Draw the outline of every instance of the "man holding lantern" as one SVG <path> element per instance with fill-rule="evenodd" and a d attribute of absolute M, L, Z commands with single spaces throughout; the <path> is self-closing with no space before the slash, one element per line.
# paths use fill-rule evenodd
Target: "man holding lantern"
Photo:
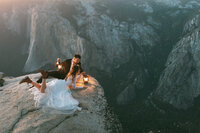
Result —
<path fill-rule="evenodd" d="M 79 65 L 80 67 L 80 74 L 86 75 L 84 74 L 86 73 L 82 71 L 84 70 L 82 69 L 80 61 L 81 57 L 79 54 L 75 54 L 73 58 L 74 59 L 68 59 L 62 62 L 61 63 L 61 59 L 59 58 L 57 58 L 57 62 L 56 64 L 57 70 L 55 71 L 46 71 L 46 72 L 48 75 L 48 77 L 52 77 L 60 79 L 65 79 L 66 76 L 73 67 L 75 65 Z M 42 77 L 40 77 L 40 79 L 36 82 L 41 83 L 42 81 Z"/>

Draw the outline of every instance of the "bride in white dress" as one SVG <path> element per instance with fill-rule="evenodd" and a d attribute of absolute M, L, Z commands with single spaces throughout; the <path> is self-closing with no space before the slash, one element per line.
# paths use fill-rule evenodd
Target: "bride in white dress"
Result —
<path fill-rule="evenodd" d="M 35 104 L 37 107 L 41 107 L 45 110 L 43 111 L 47 111 L 50 113 L 68 114 L 72 114 L 73 113 L 77 110 L 81 110 L 82 109 L 78 106 L 79 104 L 79 102 L 75 99 L 72 97 L 70 89 L 73 88 L 84 88 L 82 87 L 77 87 L 76 84 L 76 79 L 79 72 L 80 74 L 80 66 L 76 64 L 68 74 L 65 79 L 66 80 L 62 80 L 56 79 L 51 81 L 47 83 L 46 84 L 46 79 L 48 75 L 45 71 L 41 70 L 39 71 L 42 75 L 42 83 L 41 85 L 37 83 L 32 81 L 28 76 L 21 80 L 20 83 L 20 84 L 25 82 L 30 83 L 35 86 L 31 89 L 33 95 L 34 95 Z"/>

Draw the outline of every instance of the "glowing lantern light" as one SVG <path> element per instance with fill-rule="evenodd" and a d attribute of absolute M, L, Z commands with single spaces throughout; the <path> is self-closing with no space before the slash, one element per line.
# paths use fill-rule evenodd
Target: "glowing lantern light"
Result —
<path fill-rule="evenodd" d="M 61 70 L 62 69 L 62 65 L 58 65 L 58 69 Z"/>
<path fill-rule="evenodd" d="M 88 75 L 84 75 L 83 78 L 84 85 L 85 84 L 89 82 L 89 79 Z"/>

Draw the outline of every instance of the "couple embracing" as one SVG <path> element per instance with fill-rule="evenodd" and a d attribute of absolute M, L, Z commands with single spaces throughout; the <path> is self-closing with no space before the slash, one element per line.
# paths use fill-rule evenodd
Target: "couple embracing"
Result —
<path fill-rule="evenodd" d="M 31 90 L 34 95 L 35 104 L 39 107 L 44 107 L 42 108 L 47 109 L 51 112 L 59 113 L 70 114 L 77 110 L 81 110 L 81 108 L 77 105 L 80 105 L 78 101 L 72 97 L 70 89 L 77 88 L 84 88 L 84 86 L 80 87 L 76 87 L 76 82 L 84 75 L 83 68 L 82 70 L 80 61 L 81 57 L 81 56 L 77 54 L 71 59 L 66 60 L 62 63 L 58 57 L 56 65 L 58 67 L 57 71 L 49 71 L 39 70 L 42 76 L 41 77 L 37 82 L 32 81 L 28 76 L 21 80 L 20 83 L 29 83 L 33 85 L 34 86 Z M 59 78 L 53 80 L 49 82 L 46 82 L 46 79 L 49 77 Z"/>

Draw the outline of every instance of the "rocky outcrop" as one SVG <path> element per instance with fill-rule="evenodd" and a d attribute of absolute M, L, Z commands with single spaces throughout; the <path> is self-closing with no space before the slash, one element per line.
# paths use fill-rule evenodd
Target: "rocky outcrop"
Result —
<path fill-rule="evenodd" d="M 121 132 L 121 125 L 119 124 L 117 119 L 107 105 L 106 99 L 104 97 L 104 93 L 102 88 L 94 78 L 90 77 L 90 81 L 87 85 L 87 89 L 79 90 L 72 90 L 73 97 L 77 99 L 80 103 L 82 110 L 78 111 L 71 115 L 47 114 L 49 113 L 45 112 L 39 108 L 35 108 L 34 103 L 33 96 L 29 90 L 30 85 L 24 84 L 18 85 L 19 82 L 24 76 L 20 77 L 14 78 L 5 78 L 5 86 L 2 87 L 2 91 L 0 91 L 0 131 L 3 133 L 11 132 L 16 133 L 22 133 L 20 132 L 29 133 L 37 133 L 35 132 L 42 133 L 55 133 L 53 132 L 60 133 L 66 132 L 75 133 L 81 133 L 85 132 L 90 133 L 99 132 L 97 133 L 116 132 Z M 38 79 L 41 74 L 31 74 L 30 77 L 34 80 Z"/>
<path fill-rule="evenodd" d="M 185 31 L 189 31 L 175 46 L 170 54 L 166 63 L 166 67 L 162 75 L 161 75 L 158 87 L 153 95 L 162 101 L 170 104 L 177 108 L 181 108 L 185 109 L 191 106 L 192 106 L 195 97 L 199 96 L 200 92 L 200 39 L 200 35 L 199 33 L 200 29 L 199 20 L 200 22 L 199 16 L 197 16 L 187 23 L 185 27 Z"/>
<path fill-rule="evenodd" d="M 187 22 L 184 27 L 183 32 L 185 34 L 192 32 L 200 26 L 200 15 L 196 15 L 196 16 Z"/>

